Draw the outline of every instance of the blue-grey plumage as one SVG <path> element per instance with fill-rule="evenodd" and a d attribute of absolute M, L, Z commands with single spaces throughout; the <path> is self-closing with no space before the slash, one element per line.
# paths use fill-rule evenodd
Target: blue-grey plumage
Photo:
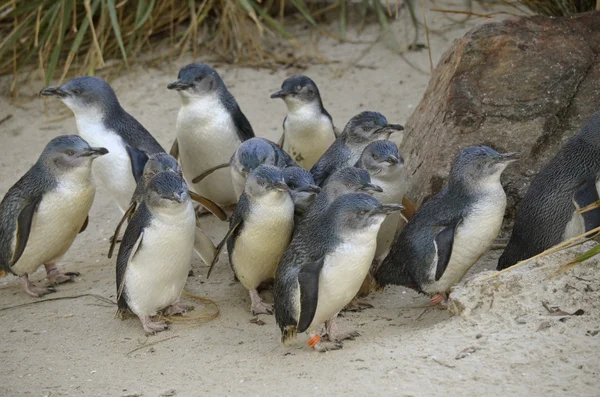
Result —
<path fill-rule="evenodd" d="M 231 176 L 235 192 L 238 197 L 243 193 L 246 180 L 250 172 L 263 164 L 283 168 L 297 165 L 289 155 L 274 143 L 265 138 L 255 137 L 241 143 L 231 158 L 230 163 Z"/>
<path fill-rule="evenodd" d="M 393 244 L 390 252 L 375 274 L 376 281 L 381 287 L 390 284 L 406 286 L 436 297 L 431 301 L 439 303 L 455 284 L 459 282 L 474 263 L 491 247 L 501 228 L 506 205 L 506 195 L 500 182 L 500 176 L 508 164 L 518 158 L 518 153 L 500 154 L 489 147 L 477 146 L 464 149 L 458 153 L 453 162 L 447 184 L 442 191 L 425 202 L 406 226 Z"/>
<path fill-rule="evenodd" d="M 308 208 L 314 201 L 321 188 L 316 185 L 312 176 L 306 169 L 298 166 L 290 166 L 292 167 L 283 168 L 282 171 L 284 179 L 290 190 L 290 194 L 294 203 L 295 211 L 294 219 L 296 225 L 299 222 Z"/>
<path fill-rule="evenodd" d="M 139 206 L 133 215 L 127 227 L 118 253 L 116 270 L 117 292 L 119 311 L 130 310 L 139 317 L 145 331 L 150 334 L 167 329 L 167 324 L 163 322 L 153 322 L 150 318 L 162 310 L 165 314 L 176 314 L 186 312 L 190 308 L 177 302 L 184 287 L 191 264 L 196 230 L 196 220 L 187 185 L 181 176 L 174 172 L 162 172 L 157 174 L 147 182 L 144 194 Z"/>
<path fill-rule="evenodd" d="M 283 134 L 279 142 L 280 146 L 291 155 L 298 164 L 306 169 L 310 169 L 333 142 L 339 134 L 333 123 L 331 116 L 324 108 L 318 87 L 309 77 L 302 75 L 295 75 L 284 80 L 280 90 L 272 94 L 270 98 L 282 98 L 287 108 L 287 114 L 283 123 Z"/>
<path fill-rule="evenodd" d="M 56 97 L 69 107 L 75 116 L 78 132 L 90 145 L 104 147 L 109 150 L 109 154 L 95 162 L 93 169 L 95 178 L 108 190 L 123 212 L 127 209 L 138 180 L 142 172 L 148 155 L 165 151 L 144 127 L 132 116 L 122 108 L 115 93 L 108 83 L 99 78 L 90 76 L 81 76 L 73 79 L 59 87 L 47 87 L 40 90 L 40 95 Z"/>
<path fill-rule="evenodd" d="M 228 90 L 218 73 L 207 64 L 193 63 L 183 67 L 178 73 L 178 80 L 169 84 L 168 88 L 179 92 L 182 103 L 177 120 L 177 146 L 185 178 L 190 181 L 214 167 L 227 162 L 240 144 L 254 136 L 253 130 L 234 97 Z M 221 169 L 195 185 L 193 190 L 221 205 L 235 204 L 238 198 L 234 192 L 229 171 Z"/>
<path fill-rule="evenodd" d="M 380 187 L 372 183 L 369 173 L 365 170 L 354 167 L 347 167 L 337 171 L 329 178 L 319 194 L 318 194 L 313 203 L 309 206 L 304 215 L 297 224 L 295 229 L 294 234 L 298 234 L 301 230 L 316 221 L 318 222 L 334 200 L 341 195 L 349 193 L 359 192 L 371 194 L 383 191 Z"/>
<path fill-rule="evenodd" d="M 37 161 L 26 174 L 10 188 L 0 204 L 0 270 L 20 276 L 24 290 L 29 294 L 36 297 L 55 291 L 52 285 L 72 280 L 78 273 L 60 273 L 56 265 L 71 246 L 78 233 L 84 230 L 87 225 L 89 212 L 95 195 L 95 184 L 91 173 L 93 160 L 109 152 L 104 148 L 91 147 L 85 140 L 78 136 L 58 136 L 49 142 Z M 45 266 L 50 287 L 36 287 L 28 280 L 28 274 L 35 272 L 41 265 Z"/>
<path fill-rule="evenodd" d="M 282 341 L 286 342 L 298 332 L 310 331 L 312 337 L 309 345 L 320 351 L 341 348 L 341 340 L 355 337 L 356 333 L 341 334 L 336 331 L 335 318 L 340 310 L 349 303 L 358 291 L 370 267 L 375 250 L 377 232 L 387 214 L 403 209 L 401 205 L 383 205 L 371 196 L 363 193 L 350 193 L 339 196 L 330 206 L 319 222 L 314 222 L 313 227 L 304 229 L 302 233 L 296 234 L 281 258 L 276 273 L 274 291 L 276 321 L 282 332 Z M 320 342 L 315 330 L 325 322 L 326 336 Z"/>
<path fill-rule="evenodd" d="M 534 179 L 519 206 L 510 240 L 498 263 L 498 270 L 502 270 L 530 257 L 534 256 L 559 243 L 600 226 L 600 208 L 578 215 L 575 211 L 598 200 L 600 164 L 600 112 L 596 112 L 586 123 L 576 135 L 566 142 L 556 155 L 539 173 Z"/>
<path fill-rule="evenodd" d="M 376 140 L 387 140 L 392 133 L 402 133 L 404 128 L 398 124 L 388 124 L 387 119 L 381 114 L 376 112 L 366 111 L 353 117 L 346 125 L 343 132 L 327 150 L 310 170 L 316 182 L 320 187 L 332 173 L 339 169 L 355 165 L 368 144 Z"/>
<path fill-rule="evenodd" d="M 290 195 L 281 170 L 271 165 L 261 165 L 251 172 L 246 182 L 245 189 L 231 218 L 229 231 L 217 248 L 217 254 L 209 271 L 209 276 L 225 244 L 227 245 L 230 263 L 237 277 L 245 288 L 249 291 L 251 299 L 251 310 L 253 314 L 271 314 L 271 309 L 261 299 L 256 289 L 261 283 L 274 277 L 278 261 L 290 241 L 294 225 L 294 204 Z"/>

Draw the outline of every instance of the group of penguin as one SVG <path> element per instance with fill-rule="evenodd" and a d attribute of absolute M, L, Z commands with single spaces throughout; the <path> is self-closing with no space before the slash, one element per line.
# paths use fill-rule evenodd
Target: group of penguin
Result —
<path fill-rule="evenodd" d="M 310 78 L 300 75 L 289 77 L 271 98 L 282 98 L 288 109 L 279 143 L 255 136 L 252 127 L 217 72 L 207 64 L 195 63 L 183 67 L 168 89 L 178 91 L 182 103 L 176 123 L 177 135 L 169 155 L 142 125 L 122 108 L 110 85 L 98 77 L 78 77 L 61 86 L 42 88 L 40 95 L 58 98 L 74 113 L 79 135 L 62 135 L 50 141 L 33 167 L 9 189 L 0 205 L 0 263 L 4 272 L 19 276 L 25 291 L 36 298 L 55 291 L 54 285 L 74 279 L 79 273 L 61 273 L 56 265 L 88 223 L 88 214 L 94 200 L 96 180 L 108 190 L 124 215 L 111 239 L 110 258 L 120 237 L 120 227 L 127 223 L 116 259 L 116 286 L 119 312 L 136 314 L 148 334 L 166 330 L 168 323 L 152 320 L 158 312 L 168 315 L 182 314 L 191 309 L 178 301 L 189 273 L 194 250 L 210 267 L 208 277 L 225 247 L 236 279 L 249 291 L 253 315 L 274 313 L 285 343 L 299 332 L 309 332 L 309 346 L 318 351 L 340 349 L 342 340 L 356 337 L 356 332 L 340 333 L 335 324 L 336 315 L 348 305 L 361 304 L 355 298 L 391 284 L 407 286 L 428 295 L 433 303 L 441 303 L 474 263 L 491 247 L 502 226 L 507 199 L 499 178 L 508 164 L 520 158 L 518 153 L 501 154 L 486 146 L 469 146 L 455 155 L 446 186 L 418 208 L 406 196 L 406 167 L 398 148 L 404 127 L 389 123 L 381 113 L 367 111 L 355 115 L 340 132 L 323 106 L 319 90 Z M 521 204 L 510 240 L 497 268 L 507 268 L 558 243 L 600 225 L 600 210 L 579 211 L 599 200 L 597 176 L 600 171 L 600 112 L 578 133 L 538 175 Z M 201 229 L 201 217 L 208 211 L 224 221 L 228 219 L 224 209 L 235 205 L 226 235 L 217 247 Z M 257 288 L 273 278 L 274 308 L 262 300 Z M 35 286 L 27 277 L 42 265 L 46 267 L 48 287 Z"/>

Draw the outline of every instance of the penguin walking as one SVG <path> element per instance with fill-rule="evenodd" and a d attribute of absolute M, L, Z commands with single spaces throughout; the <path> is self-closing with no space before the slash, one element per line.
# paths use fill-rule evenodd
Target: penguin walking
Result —
<path fill-rule="evenodd" d="M 376 141 L 369 144 L 363 152 L 359 161 L 357 162 L 356 167 L 367 170 L 371 178 L 371 182 L 382 188 L 382 192 L 376 192 L 372 195 L 383 204 L 402 204 L 406 188 L 406 169 L 404 165 L 404 161 L 395 143 L 391 141 Z M 375 255 L 375 259 L 376 265 L 381 263 L 388 253 L 402 218 L 402 212 L 396 212 L 387 216 L 380 229 L 377 238 L 377 247 Z"/>
<path fill-rule="evenodd" d="M 360 158 L 362 153 L 368 144 L 376 140 L 387 140 L 392 133 L 396 132 L 401 133 L 404 129 L 401 125 L 395 124 L 388 124 L 387 119 L 381 114 L 376 112 L 366 111 L 353 117 L 346 125 L 343 132 L 319 159 L 315 165 L 310 170 L 318 186 L 322 186 L 326 179 L 334 172 L 339 169 L 346 167 L 354 166 Z"/>
<path fill-rule="evenodd" d="M 338 197 L 331 205 L 321 221 L 313 223 L 313 227 L 295 236 L 290 245 L 281 258 L 276 274 L 274 290 L 276 321 L 282 332 L 282 342 L 287 342 L 299 332 L 309 332 L 310 337 L 308 344 L 316 350 L 321 351 L 340 349 L 342 340 L 357 337 L 357 332 L 339 333 L 335 321 L 338 312 L 349 303 L 358 291 L 369 270 L 376 248 L 376 237 L 380 226 L 388 214 L 402 209 L 401 205 L 383 205 L 371 196 L 363 193 L 350 193 Z M 326 331 L 323 340 L 318 333 L 318 328 L 324 323 Z"/>
<path fill-rule="evenodd" d="M 322 189 L 316 185 L 312 176 L 307 170 L 299 166 L 290 166 L 282 169 L 284 179 L 289 189 L 290 194 L 294 203 L 294 223 L 297 224 L 304 215 L 309 206 L 313 203 L 316 197 Z"/>
<path fill-rule="evenodd" d="M 183 289 L 190 269 L 195 238 L 196 224 L 195 213 L 185 181 L 174 172 L 161 172 L 150 179 L 146 185 L 144 197 L 128 224 L 117 257 L 116 279 L 119 313 L 129 310 L 138 316 L 146 333 L 151 334 L 165 330 L 169 326 L 164 322 L 154 322 L 151 317 L 162 311 L 167 315 L 181 314 L 192 308 L 177 302 Z"/>
<path fill-rule="evenodd" d="M 182 105 L 178 115 L 176 128 L 177 132 L 176 145 L 184 175 L 189 181 L 230 159 L 239 144 L 255 136 L 250 124 L 217 72 L 206 64 L 194 63 L 183 67 L 179 72 L 177 81 L 168 84 L 168 89 L 179 91 Z M 194 183 L 193 190 L 199 194 L 221 205 L 235 204 L 238 199 L 232 185 L 231 176 L 227 170 L 216 170 L 214 174 L 198 183 Z"/>
<path fill-rule="evenodd" d="M 498 261 L 498 271 L 507 268 L 522 260 L 532 257 L 561 242 L 580 235 L 600 226 L 600 208 L 578 214 L 577 210 L 599 200 L 600 181 L 598 179 L 600 172 L 600 112 L 596 112 L 574 137 L 567 141 L 556 155 L 539 173 L 533 180 L 518 209 L 511 237 L 505 250 Z"/>
<path fill-rule="evenodd" d="M 92 160 L 108 153 L 107 149 L 99 147 L 92 147 L 78 135 L 54 137 L 47 145 L 38 160 L 26 174 L 10 188 L 0 204 L 0 264 L 3 271 L 19 276 L 25 292 L 34 297 L 39 297 L 55 291 L 53 285 L 73 280 L 79 273 L 60 273 L 57 264 L 73 243 L 78 233 L 84 231 L 88 223 L 88 214 L 95 196 L 95 184 L 92 175 Z M 36 271 L 41 265 L 45 265 L 49 287 L 35 287 L 27 276 Z"/>
<path fill-rule="evenodd" d="M 464 149 L 456 156 L 452 165 L 447 184 L 441 191 L 423 204 L 395 241 L 389 253 L 375 274 L 375 279 L 379 286 L 383 287 L 390 284 L 405 286 L 430 295 L 432 303 L 441 303 L 454 285 L 460 281 L 475 262 L 491 247 L 501 228 L 506 205 L 506 195 L 500 182 L 501 175 L 508 164 L 518 159 L 519 153 L 500 154 L 487 146 L 472 146 Z"/>
<path fill-rule="evenodd" d="M 106 155 L 94 162 L 93 172 L 95 177 L 109 192 L 123 213 L 128 208 L 138 180 L 143 171 L 148 155 L 165 151 L 144 127 L 133 117 L 122 108 L 113 90 L 108 83 L 98 77 L 84 76 L 75 78 L 60 87 L 44 87 L 39 94 L 43 96 L 50 96 L 58 98 L 72 111 L 75 116 L 78 132 L 90 145 L 104 147 L 110 152 Z"/>
<path fill-rule="evenodd" d="M 294 204 L 290 195 L 281 170 L 275 167 L 267 165 L 261 165 L 251 172 L 246 183 L 246 187 L 231 218 L 229 230 L 217 248 L 217 254 L 208 272 L 208 278 L 225 244 L 227 245 L 230 263 L 236 276 L 249 292 L 251 300 L 251 311 L 253 315 L 262 314 L 272 314 L 271 308 L 263 302 L 257 291 L 257 287 L 263 282 L 273 278 L 280 257 L 289 244 L 294 226 Z"/>
<path fill-rule="evenodd" d="M 282 98 L 287 108 L 287 114 L 283 123 L 283 134 L 278 144 L 302 167 L 309 170 L 330 146 L 339 134 L 333 123 L 331 116 L 324 108 L 318 87 L 309 77 L 302 75 L 295 75 L 284 80 L 280 90 L 272 94 L 270 98 Z"/>

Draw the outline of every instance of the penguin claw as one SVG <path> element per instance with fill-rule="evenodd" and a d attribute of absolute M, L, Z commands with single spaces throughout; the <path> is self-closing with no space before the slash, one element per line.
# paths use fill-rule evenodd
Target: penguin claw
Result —
<path fill-rule="evenodd" d="M 343 311 L 358 312 L 360 312 L 366 309 L 367 309 L 375 307 L 369 303 L 355 299 L 349 303 L 349 304 L 344 307 Z"/>
<path fill-rule="evenodd" d="M 342 343 L 338 342 L 330 342 L 322 341 L 322 340 L 317 343 L 313 347 L 315 351 L 321 352 L 325 352 L 335 350 L 339 350 L 343 348 L 343 347 Z"/>
<path fill-rule="evenodd" d="M 169 329 L 169 325 L 165 322 L 154 322 L 150 320 L 152 319 L 148 316 L 149 317 L 141 317 L 140 319 L 142 322 L 143 328 L 147 335 L 154 335 L 155 333 L 164 331 Z"/>

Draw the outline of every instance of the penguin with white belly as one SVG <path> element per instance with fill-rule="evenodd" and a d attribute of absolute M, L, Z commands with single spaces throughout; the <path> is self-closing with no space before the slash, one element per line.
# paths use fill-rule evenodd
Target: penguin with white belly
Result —
<path fill-rule="evenodd" d="M 119 312 L 129 310 L 138 316 L 146 333 L 151 334 L 168 329 L 167 323 L 153 321 L 151 317 L 162 311 L 166 315 L 179 314 L 190 310 L 189 306 L 179 304 L 178 300 L 186 282 L 191 265 L 196 229 L 196 220 L 194 210 L 185 181 L 174 172 L 163 172 L 154 176 L 146 185 L 144 198 L 132 217 L 125 232 L 118 254 L 116 271 L 117 291 Z"/>
<path fill-rule="evenodd" d="M 472 266 L 492 245 L 500 230 L 503 221 L 506 204 L 506 195 L 500 182 L 500 178 L 507 165 L 520 157 L 518 153 L 500 154 L 487 146 L 473 146 L 462 150 L 455 158 L 449 175 L 447 185 L 437 194 L 424 203 L 398 236 L 389 253 L 375 274 L 375 280 L 380 287 L 392 284 L 405 286 L 429 295 L 433 303 L 441 303 L 454 285 L 458 283 Z"/>

